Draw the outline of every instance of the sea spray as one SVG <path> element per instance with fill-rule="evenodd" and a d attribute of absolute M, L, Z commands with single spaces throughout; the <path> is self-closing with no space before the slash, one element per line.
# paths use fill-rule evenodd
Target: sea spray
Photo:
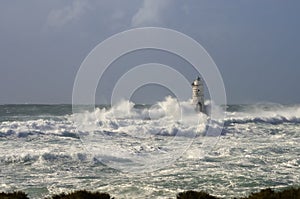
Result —
<path fill-rule="evenodd" d="M 70 105 L 2 105 L 0 113 L 0 160 L 1 180 L 0 187 L 1 191 L 23 190 L 29 193 L 30 198 L 40 198 L 64 191 L 83 189 L 94 190 L 110 193 L 117 198 L 122 198 L 125 192 L 131 198 L 141 197 L 145 198 L 172 197 L 180 190 L 196 190 L 200 187 L 218 196 L 229 198 L 245 195 L 262 188 L 270 187 L 277 189 L 298 184 L 300 177 L 299 169 L 300 161 L 299 157 L 300 151 L 299 146 L 300 138 L 299 105 L 284 105 L 266 104 L 244 105 L 230 105 L 226 107 L 218 107 L 221 111 L 226 108 L 226 116 L 222 136 L 209 136 L 205 134 L 208 127 L 221 128 L 218 121 L 212 121 L 210 117 L 202 114 L 194 114 L 189 102 L 179 102 L 174 99 L 167 99 L 154 105 L 139 105 L 126 101 L 114 107 L 99 105 L 93 110 L 72 114 Z M 83 138 L 94 135 L 96 148 L 89 150 Z M 136 171 L 113 169 L 111 166 L 120 166 L 120 163 L 128 166 L 133 165 Z M 100 144 L 104 147 L 102 153 L 92 153 Z M 182 150 L 182 141 L 193 141 L 190 145 Z M 100 135 L 105 139 L 98 143 Z M 211 141 L 216 143 L 208 146 Z M 103 153 L 106 157 L 98 156 Z M 176 105 L 182 107 L 177 110 Z M 150 169 L 146 166 L 153 165 Z M 109 161 L 116 165 L 111 165 Z"/>

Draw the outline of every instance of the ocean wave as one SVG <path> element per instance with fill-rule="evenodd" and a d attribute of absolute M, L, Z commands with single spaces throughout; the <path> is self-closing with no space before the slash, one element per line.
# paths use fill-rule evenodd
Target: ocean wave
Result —
<path fill-rule="evenodd" d="M 104 133 L 112 135 L 143 136 L 155 135 L 164 136 L 182 136 L 193 137 L 199 135 L 211 135 L 217 136 L 221 134 L 226 134 L 229 127 L 239 124 L 249 124 L 247 123 L 277 125 L 287 123 L 296 124 L 300 124 L 300 106 L 275 106 L 273 103 L 272 106 L 253 105 L 249 106 L 231 108 L 227 108 L 224 120 L 212 120 L 209 115 L 195 112 L 191 101 L 182 101 L 180 102 L 173 98 L 168 97 L 164 100 L 154 105 L 141 108 L 137 108 L 135 103 L 128 101 L 123 101 L 110 108 L 105 107 L 101 108 L 97 108 L 93 111 L 83 111 L 76 113 L 66 115 L 59 120 L 53 120 L 50 118 L 38 119 L 30 118 L 24 121 L 4 121 L 0 122 L 0 137 L 9 137 L 26 138 L 34 136 L 58 136 L 64 138 L 71 138 L 78 139 L 83 136 L 93 133 Z M 225 108 L 215 106 L 216 112 L 221 114 Z M 208 129 L 212 130 L 207 134 L 205 133 Z M 223 129 L 223 121 L 225 127 Z"/>
<path fill-rule="evenodd" d="M 208 117 L 204 114 L 200 113 L 196 113 L 190 101 L 178 102 L 175 98 L 167 97 L 164 101 L 160 102 L 148 108 L 140 109 L 136 109 L 134 103 L 127 101 L 122 101 L 109 109 L 103 108 L 96 108 L 94 112 L 84 111 L 71 115 L 68 119 L 74 123 L 80 131 L 87 132 L 97 131 L 117 133 L 125 133 L 132 136 L 153 135 L 172 136 L 177 135 L 188 136 L 201 133 L 205 131 Z"/>
<path fill-rule="evenodd" d="M 229 192 L 227 188 L 230 187 L 245 195 L 249 190 L 248 185 L 255 188 L 263 186 L 271 186 L 276 187 L 293 184 L 299 182 L 299 117 L 299 107 L 272 107 L 240 108 L 232 110 L 227 109 L 224 129 L 221 121 L 213 121 L 206 115 L 194 112 L 193 107 L 189 102 L 178 102 L 170 98 L 153 106 L 137 109 L 133 103 L 125 101 L 111 108 L 97 108 L 93 111 L 88 111 L 66 115 L 60 121 L 49 118 L 38 119 L 30 118 L 24 120 L 0 121 L 0 162 L 3 179 L 2 187 L 9 185 L 9 189 L 13 190 L 18 187 L 23 190 L 32 191 L 32 186 L 37 186 L 36 195 L 41 194 L 40 190 L 44 189 L 47 193 L 52 190 L 57 191 L 89 187 L 104 190 L 121 195 L 130 189 L 135 190 L 141 188 L 146 198 L 161 192 L 157 192 L 157 187 L 164 187 L 167 194 L 169 190 L 174 193 L 177 188 L 170 188 L 170 181 L 174 181 L 179 186 L 205 187 L 215 191 L 220 195 L 230 197 L 236 197 L 233 191 Z M 133 172 L 133 176 L 129 173 L 121 174 L 107 167 Z M 211 133 L 203 135 L 210 127 Z M 145 170 L 146 174 L 134 175 Z M 225 136 L 218 137 L 220 130 Z M 159 170 L 151 172 L 151 168 Z M 107 184 L 116 184 L 108 187 Z"/>
<path fill-rule="evenodd" d="M 285 123 L 300 124 L 300 108 L 298 105 L 285 107 L 281 105 L 275 106 L 273 103 L 272 106 L 264 106 L 260 105 L 256 106 L 252 105 L 248 107 L 247 108 L 246 110 L 231 112 L 227 112 L 227 115 L 225 119 L 225 125 L 228 125 L 236 123 L 238 124 L 253 123 L 262 123 L 276 125 Z"/>
<path fill-rule="evenodd" d="M 228 125 L 236 123 L 237 124 L 255 123 L 261 123 L 277 125 L 278 124 L 289 123 L 296 124 L 300 124 L 300 118 L 295 117 L 289 118 L 282 116 L 276 116 L 272 117 L 256 117 L 238 118 L 226 118 L 225 122 L 225 126 Z"/>
<path fill-rule="evenodd" d="M 43 152 L 45 153 L 35 154 L 28 153 L 14 154 L 8 154 L 0 156 L 0 163 L 5 164 L 30 164 L 37 163 L 44 164 L 58 162 L 88 162 L 93 163 L 97 162 L 95 160 L 96 158 L 91 156 L 90 154 L 83 153 L 77 152 L 79 153 L 65 153 L 67 152 L 62 153 L 48 152 Z"/>
<path fill-rule="evenodd" d="M 12 136 L 20 138 L 24 138 L 32 136 L 37 136 L 52 135 L 64 137 L 78 138 L 78 134 L 75 126 L 70 122 L 66 120 L 64 121 L 55 121 L 51 120 L 37 119 L 39 120 L 17 121 L 9 121 L 1 122 L 0 125 L 0 137 L 8 137 Z"/>

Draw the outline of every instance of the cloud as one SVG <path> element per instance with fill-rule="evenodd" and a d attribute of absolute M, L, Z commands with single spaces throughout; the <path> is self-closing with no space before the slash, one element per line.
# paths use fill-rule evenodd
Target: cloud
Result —
<path fill-rule="evenodd" d="M 163 11 L 167 8 L 171 1 L 172 0 L 144 0 L 142 5 L 137 12 L 133 17 L 131 21 L 131 25 L 134 27 L 140 26 L 157 25 L 162 25 L 163 21 L 162 19 L 162 15 Z"/>
<path fill-rule="evenodd" d="M 47 26 L 54 27 L 60 27 L 65 25 L 68 23 L 77 19 L 85 13 L 88 9 L 90 7 L 88 3 L 87 2 L 89 1 L 79 0 L 74 0 L 71 5 L 66 6 L 60 9 L 56 9 L 51 11 L 50 12 L 47 19 Z"/>

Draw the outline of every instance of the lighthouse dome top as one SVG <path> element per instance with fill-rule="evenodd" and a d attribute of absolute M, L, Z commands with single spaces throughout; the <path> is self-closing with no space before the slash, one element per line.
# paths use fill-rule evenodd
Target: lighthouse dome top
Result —
<path fill-rule="evenodd" d="M 193 86 L 197 86 L 201 84 L 201 80 L 199 76 L 198 77 L 195 81 L 194 79 L 194 82 L 192 84 Z"/>

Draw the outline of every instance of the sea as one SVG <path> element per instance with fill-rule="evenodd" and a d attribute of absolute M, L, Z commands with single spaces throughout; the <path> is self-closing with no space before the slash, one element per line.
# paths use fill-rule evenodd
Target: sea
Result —
<path fill-rule="evenodd" d="M 218 197 L 225 198 L 241 197 L 268 187 L 278 190 L 300 185 L 300 104 L 285 105 L 273 103 L 265 103 L 218 106 L 207 102 L 207 114 L 195 112 L 192 104 L 188 101 L 179 102 L 178 100 L 169 97 L 164 100 L 153 105 L 134 104 L 133 102 L 123 101 L 113 106 L 103 105 L 90 106 L 54 105 L 36 105 L 32 104 L 0 105 L 0 192 L 24 191 L 31 198 L 42 198 L 61 193 L 84 189 L 92 191 L 106 192 L 116 198 L 175 198 L 177 193 L 188 190 L 204 191 Z M 217 113 L 213 119 L 210 115 L 212 109 Z"/>

